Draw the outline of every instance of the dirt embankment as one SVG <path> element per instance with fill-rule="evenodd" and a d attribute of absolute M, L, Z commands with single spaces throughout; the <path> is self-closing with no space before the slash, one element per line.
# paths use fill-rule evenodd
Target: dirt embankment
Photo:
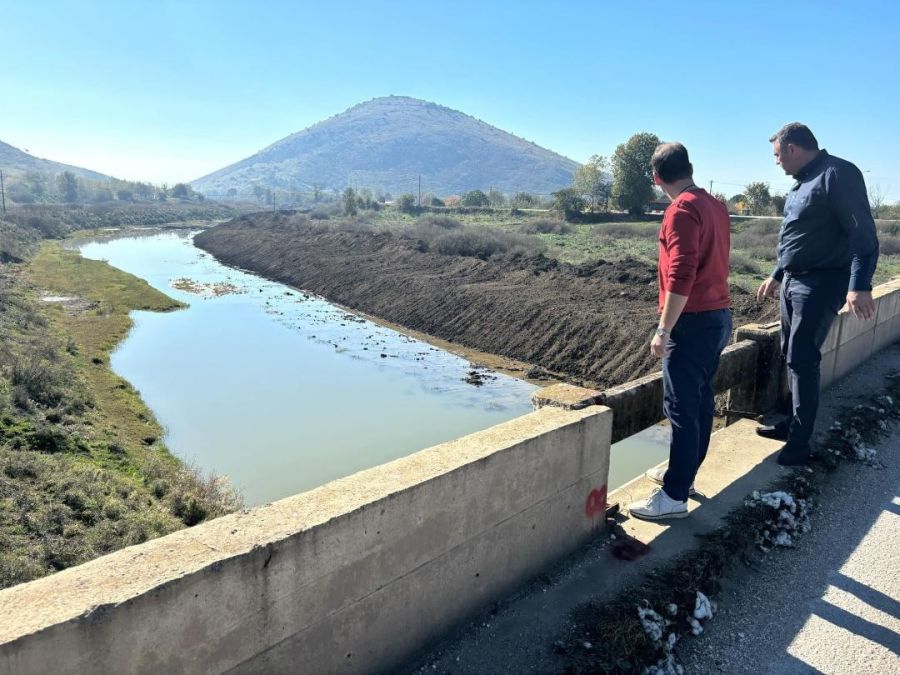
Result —
<path fill-rule="evenodd" d="M 321 295 L 333 301 L 415 330 L 480 350 L 530 363 L 571 381 L 604 388 L 657 370 L 659 361 L 649 356 L 649 340 L 656 322 L 656 269 L 637 261 L 608 262 L 600 260 L 576 267 L 540 256 L 509 256 L 485 260 L 469 257 L 441 255 L 425 251 L 419 242 L 383 232 L 345 231 L 292 223 L 289 217 L 271 213 L 240 218 L 197 235 L 194 242 L 223 262 Z M 736 324 L 759 320 L 764 312 L 747 293 L 732 289 Z M 767 305 L 768 315 L 778 310 Z"/>

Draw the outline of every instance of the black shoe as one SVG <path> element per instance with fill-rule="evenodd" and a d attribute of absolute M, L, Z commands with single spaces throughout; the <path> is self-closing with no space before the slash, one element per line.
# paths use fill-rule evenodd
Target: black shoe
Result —
<path fill-rule="evenodd" d="M 778 464 L 785 466 L 798 466 L 806 464 L 809 460 L 811 456 L 811 450 L 809 444 L 804 444 L 800 446 L 794 445 L 787 443 L 781 450 L 778 455 L 777 460 Z"/>
<path fill-rule="evenodd" d="M 782 422 L 774 425 L 761 425 L 756 428 L 756 433 L 762 437 L 774 440 L 787 441 L 789 436 L 790 422 Z"/>

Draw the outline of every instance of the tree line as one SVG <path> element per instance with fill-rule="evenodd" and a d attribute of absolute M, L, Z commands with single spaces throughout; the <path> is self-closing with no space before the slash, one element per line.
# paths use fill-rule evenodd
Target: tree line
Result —
<path fill-rule="evenodd" d="M 587 211 L 617 209 L 636 215 L 644 214 L 653 201 L 667 201 L 661 191 L 653 185 L 650 160 L 655 149 L 661 142 L 655 134 L 643 132 L 632 135 L 625 143 L 618 145 L 610 158 L 595 154 L 575 172 L 572 186 L 553 193 L 553 208 L 571 219 Z M 768 183 L 760 181 L 744 185 L 744 191 L 729 198 L 722 193 L 712 193 L 729 207 L 730 212 L 740 215 L 780 215 L 784 206 L 784 196 L 772 193 Z"/>
<path fill-rule="evenodd" d="M 24 173 L 5 177 L 5 196 L 13 202 L 22 204 L 89 203 L 99 203 L 115 201 L 130 202 L 165 202 L 168 198 L 202 201 L 206 198 L 202 194 L 195 192 L 187 183 L 177 183 L 170 187 L 166 184 L 159 185 L 115 179 L 96 181 L 81 177 L 68 170 L 56 175 L 37 171 L 29 171 Z"/>

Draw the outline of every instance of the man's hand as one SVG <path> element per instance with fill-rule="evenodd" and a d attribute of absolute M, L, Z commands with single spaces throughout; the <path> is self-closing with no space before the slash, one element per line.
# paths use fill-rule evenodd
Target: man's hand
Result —
<path fill-rule="evenodd" d="M 664 338 L 654 334 L 650 347 L 651 354 L 658 358 L 663 358 L 668 350 L 668 338 Z"/>
<path fill-rule="evenodd" d="M 757 301 L 762 302 L 764 298 L 769 297 L 773 298 L 777 297 L 781 284 L 782 283 L 772 277 L 768 277 L 759 287 L 757 291 Z"/>
<path fill-rule="evenodd" d="M 846 301 L 849 308 L 852 313 L 857 319 L 864 320 L 869 320 L 875 317 L 875 305 L 871 291 L 849 291 L 846 297 Z"/>

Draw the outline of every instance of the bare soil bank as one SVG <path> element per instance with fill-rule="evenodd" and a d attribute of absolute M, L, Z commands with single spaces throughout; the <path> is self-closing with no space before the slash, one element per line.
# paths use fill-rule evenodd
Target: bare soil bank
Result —
<path fill-rule="evenodd" d="M 530 363 L 566 380 L 604 388 L 657 370 L 659 361 L 649 356 L 649 340 L 656 323 L 657 282 L 655 268 L 635 260 L 612 262 L 599 260 L 575 267 L 543 256 L 508 255 L 487 260 L 425 252 L 420 242 L 385 232 L 332 229 L 295 223 L 290 217 L 282 214 L 257 214 L 236 219 L 196 235 L 195 243 L 226 264 L 246 269 L 268 278 L 319 294 L 337 303 L 464 346 Z M 767 319 L 778 314 L 774 302 L 761 307 L 746 291 L 732 287 L 735 324 Z"/>

